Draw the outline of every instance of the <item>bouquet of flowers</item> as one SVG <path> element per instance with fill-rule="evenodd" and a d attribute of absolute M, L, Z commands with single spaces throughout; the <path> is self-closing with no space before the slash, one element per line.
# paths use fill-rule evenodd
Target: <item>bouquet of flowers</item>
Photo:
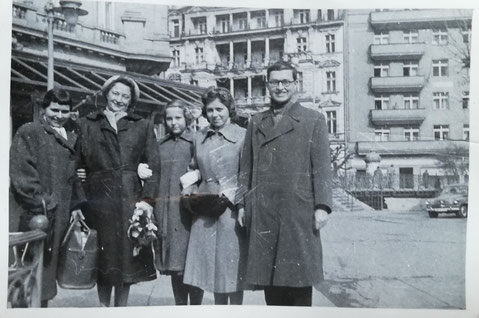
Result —
<path fill-rule="evenodd" d="M 158 239 L 156 232 L 158 231 L 157 226 L 153 223 L 151 215 L 138 204 L 137 204 L 132 217 L 129 221 L 130 221 L 130 225 L 127 232 L 128 237 L 134 244 L 133 252 L 133 256 L 137 256 L 142 248 L 146 246 L 150 246 L 154 241 Z"/>

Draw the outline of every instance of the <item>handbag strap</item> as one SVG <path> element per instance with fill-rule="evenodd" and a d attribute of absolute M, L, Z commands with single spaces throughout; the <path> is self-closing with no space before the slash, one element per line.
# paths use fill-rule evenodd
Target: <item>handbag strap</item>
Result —
<path fill-rule="evenodd" d="M 46 203 L 44 198 L 42 198 L 42 204 L 44 215 L 47 216 L 47 208 Z"/>
<path fill-rule="evenodd" d="M 90 236 L 91 232 L 91 230 L 85 222 L 85 221 L 78 217 L 77 216 L 71 223 L 67 231 L 61 244 L 61 247 L 63 247 L 67 242 L 77 222 L 84 227 L 87 231 L 87 240 Z M 85 247 L 82 247 L 82 251 L 83 249 Z"/>

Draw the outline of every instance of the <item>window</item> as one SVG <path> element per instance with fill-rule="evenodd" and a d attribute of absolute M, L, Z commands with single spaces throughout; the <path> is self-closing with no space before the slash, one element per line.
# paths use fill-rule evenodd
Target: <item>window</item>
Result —
<path fill-rule="evenodd" d="M 275 25 L 276 27 L 280 27 L 283 26 L 284 22 L 284 16 L 283 11 L 275 11 L 274 16 Z"/>
<path fill-rule="evenodd" d="M 172 20 L 173 28 L 173 32 L 172 36 L 175 37 L 179 37 L 180 35 L 180 29 L 179 20 Z"/>
<path fill-rule="evenodd" d="M 301 72 L 297 72 L 297 79 L 298 85 L 296 86 L 297 92 L 303 92 L 303 73 Z"/>
<path fill-rule="evenodd" d="M 301 37 L 297 38 L 297 49 L 298 53 L 305 52 L 307 51 L 307 39 L 304 37 Z"/>
<path fill-rule="evenodd" d="M 464 91 L 462 95 L 462 108 L 464 109 L 468 109 L 469 107 L 469 91 Z"/>
<path fill-rule="evenodd" d="M 463 127 L 463 140 L 468 141 L 469 141 L 470 137 L 469 128 L 469 124 L 464 124 Z"/>
<path fill-rule="evenodd" d="M 419 97 L 416 95 L 405 95 L 403 101 L 404 109 L 418 109 L 419 103 Z"/>
<path fill-rule="evenodd" d="M 266 26 L 266 21 L 265 12 L 260 12 L 256 17 L 257 26 L 261 28 L 267 27 Z"/>
<path fill-rule="evenodd" d="M 431 61 L 433 62 L 432 67 L 433 65 L 433 76 L 440 77 L 448 76 L 448 60 L 446 59 L 442 59 L 440 60 L 435 60 Z"/>
<path fill-rule="evenodd" d="M 328 128 L 328 133 L 331 134 L 336 134 L 337 132 L 337 126 L 336 111 L 326 111 L 327 122 Z"/>
<path fill-rule="evenodd" d="M 388 109 L 389 101 L 390 101 L 389 96 L 388 96 L 381 95 L 374 98 L 375 104 L 375 109 L 377 110 L 381 110 Z"/>
<path fill-rule="evenodd" d="M 434 140 L 446 140 L 448 139 L 449 127 L 448 125 L 434 125 L 433 128 Z"/>
<path fill-rule="evenodd" d="M 328 9 L 327 12 L 327 17 L 328 21 L 333 21 L 335 19 L 334 14 L 334 10 L 332 9 Z"/>
<path fill-rule="evenodd" d="M 196 62 L 197 64 L 203 62 L 203 48 L 199 47 L 195 48 L 195 56 Z"/>
<path fill-rule="evenodd" d="M 409 62 L 403 64 L 403 76 L 417 76 L 418 72 L 418 63 L 416 62 Z"/>
<path fill-rule="evenodd" d="M 334 71 L 328 71 L 330 72 L 326 72 L 326 82 L 327 92 L 336 92 L 336 75 Z"/>
<path fill-rule="evenodd" d="M 433 108 L 436 109 L 448 109 L 449 107 L 449 93 L 447 92 L 437 92 L 433 93 Z"/>
<path fill-rule="evenodd" d="M 407 141 L 415 141 L 419 139 L 419 128 L 415 127 L 405 127 L 404 130 L 404 140 Z"/>
<path fill-rule="evenodd" d="M 309 10 L 294 10 L 297 21 L 297 23 L 302 24 L 309 23 L 310 19 L 309 12 Z"/>
<path fill-rule="evenodd" d="M 335 35 L 333 34 L 330 34 L 326 35 L 326 49 L 327 53 L 331 53 L 335 52 Z"/>
<path fill-rule="evenodd" d="M 433 30 L 433 37 L 432 44 L 435 45 L 447 45 L 448 43 L 448 35 L 447 31 L 443 30 Z"/>
<path fill-rule="evenodd" d="M 178 49 L 174 49 L 172 52 L 173 60 L 173 66 L 175 67 L 179 67 L 180 65 L 180 51 Z"/>
<path fill-rule="evenodd" d="M 378 128 L 374 130 L 375 136 L 375 141 L 388 141 L 389 139 L 390 134 L 390 130 L 389 128 L 381 127 L 383 128 Z"/>
<path fill-rule="evenodd" d="M 219 19 L 219 30 L 222 34 L 223 33 L 229 32 L 229 17 L 222 17 L 220 18 Z"/>
<path fill-rule="evenodd" d="M 194 29 L 196 32 L 196 34 L 206 34 L 207 32 L 207 30 L 206 17 L 199 17 L 197 18 L 193 18 L 191 19 L 193 24 Z"/>
<path fill-rule="evenodd" d="M 471 37 L 471 29 L 469 28 L 465 30 L 462 30 L 461 32 L 464 44 L 465 43 L 470 43 Z"/>
<path fill-rule="evenodd" d="M 411 30 L 411 31 L 403 33 L 403 39 L 405 43 L 409 43 L 410 44 L 419 42 L 418 41 L 418 31 L 416 30 Z"/>
<path fill-rule="evenodd" d="M 380 45 L 389 44 L 389 34 L 387 33 L 379 32 L 381 33 L 376 33 L 374 36 L 374 44 Z"/>
<path fill-rule="evenodd" d="M 239 30 L 246 30 L 247 28 L 247 18 L 242 17 L 238 19 L 238 26 Z"/>
<path fill-rule="evenodd" d="M 98 24 L 100 27 L 112 30 L 114 29 L 114 18 L 113 20 L 114 12 L 114 5 L 112 1 L 107 1 L 105 2 L 98 2 Z"/>
<path fill-rule="evenodd" d="M 376 64 L 374 67 L 374 77 L 385 77 L 389 76 L 389 65 L 380 63 L 381 64 Z"/>
<path fill-rule="evenodd" d="M 322 11 L 320 8 L 317 12 L 318 21 L 322 21 L 323 20 L 322 15 Z"/>

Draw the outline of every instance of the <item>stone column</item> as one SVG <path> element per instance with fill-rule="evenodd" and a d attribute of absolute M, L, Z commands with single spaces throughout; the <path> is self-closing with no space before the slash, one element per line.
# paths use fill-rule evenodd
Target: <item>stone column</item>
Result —
<path fill-rule="evenodd" d="M 247 40 L 247 55 L 246 64 L 246 68 L 249 68 L 251 65 L 252 60 L 251 51 L 251 40 L 249 37 Z"/>
<path fill-rule="evenodd" d="M 251 104 L 252 100 L 252 78 L 253 77 L 249 76 L 247 78 L 247 103 L 250 104 Z"/>
<path fill-rule="evenodd" d="M 234 45 L 233 41 L 230 41 L 229 44 L 229 58 L 230 56 L 229 66 L 230 70 L 233 66 L 234 62 Z"/>
<path fill-rule="evenodd" d="M 267 36 L 265 39 L 265 55 L 264 66 L 267 67 L 269 65 L 270 55 L 269 38 Z"/>

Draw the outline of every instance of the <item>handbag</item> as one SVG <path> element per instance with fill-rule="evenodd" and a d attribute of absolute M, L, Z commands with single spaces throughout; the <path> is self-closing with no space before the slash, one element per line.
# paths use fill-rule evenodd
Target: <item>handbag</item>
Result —
<path fill-rule="evenodd" d="M 180 204 L 190 213 L 197 216 L 218 217 L 223 214 L 230 204 L 229 200 L 226 197 L 215 194 L 193 193 L 193 194 L 181 196 L 180 200 Z"/>
<path fill-rule="evenodd" d="M 97 249 L 97 231 L 89 228 L 85 222 L 79 218 L 75 218 L 68 229 L 60 247 L 58 268 L 57 275 L 57 280 L 60 287 L 66 289 L 90 289 L 94 287 L 96 283 L 97 275 L 98 247 Z"/>

